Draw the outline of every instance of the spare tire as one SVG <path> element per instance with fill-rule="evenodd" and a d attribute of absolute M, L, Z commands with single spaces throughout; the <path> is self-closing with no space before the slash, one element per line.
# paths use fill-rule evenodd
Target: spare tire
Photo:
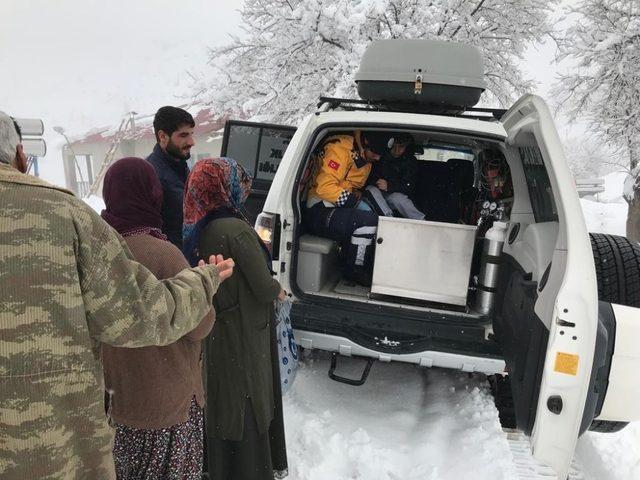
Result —
<path fill-rule="evenodd" d="M 598 292 L 598 300 L 633 307 L 640 307 L 640 244 L 632 242 L 625 237 L 596 233 L 590 233 L 591 244 L 594 257 Z M 628 423 L 622 422 L 599 420 L 593 420 L 588 430 L 599 432 L 613 432 L 618 431 L 625 427 Z"/>

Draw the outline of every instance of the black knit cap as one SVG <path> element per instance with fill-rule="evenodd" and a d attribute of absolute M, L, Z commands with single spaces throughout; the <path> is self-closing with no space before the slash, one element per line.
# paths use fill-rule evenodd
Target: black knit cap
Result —
<path fill-rule="evenodd" d="M 375 153 L 381 155 L 385 154 L 389 148 L 389 144 L 390 136 L 387 132 L 373 131 L 362 131 L 363 146 Z"/>
<path fill-rule="evenodd" d="M 415 143 L 412 135 L 406 132 L 395 132 L 389 140 L 390 147 L 396 144 L 409 145 Z"/>

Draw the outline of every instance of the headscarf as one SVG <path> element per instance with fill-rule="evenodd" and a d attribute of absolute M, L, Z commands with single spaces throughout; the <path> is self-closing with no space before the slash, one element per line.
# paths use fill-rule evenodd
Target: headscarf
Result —
<path fill-rule="evenodd" d="M 162 222 L 161 210 L 163 199 L 162 187 L 154 168 L 151 164 L 141 158 L 133 157 L 126 157 L 115 162 L 108 170 L 105 176 L 103 186 L 103 197 L 106 208 L 101 214 L 104 220 L 123 236 L 145 233 L 166 240 L 166 236 L 161 232 Z"/>
<path fill-rule="evenodd" d="M 184 201 L 183 252 L 190 263 L 194 266 L 199 259 L 197 247 L 200 234 L 209 222 L 218 216 L 238 216 L 242 218 L 241 208 L 251 191 L 252 178 L 246 170 L 234 160 L 227 157 L 199 160 L 190 173 L 185 190 Z"/>

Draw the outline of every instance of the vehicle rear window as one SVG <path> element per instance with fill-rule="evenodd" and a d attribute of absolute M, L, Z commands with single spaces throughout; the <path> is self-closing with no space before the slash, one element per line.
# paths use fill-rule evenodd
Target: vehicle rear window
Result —
<path fill-rule="evenodd" d="M 528 146 L 526 147 L 520 147 L 519 151 L 523 166 L 531 202 L 535 219 L 537 223 L 551 221 L 558 221 L 557 210 L 549 178 L 540 149 L 536 146 Z"/>
<path fill-rule="evenodd" d="M 447 147 L 435 146 L 429 145 L 431 146 L 425 146 L 421 152 L 420 150 L 416 153 L 416 157 L 418 160 L 429 161 L 435 161 L 446 162 L 451 159 L 463 159 L 473 161 L 474 157 L 473 151 L 466 149 L 456 148 L 448 146 Z"/>

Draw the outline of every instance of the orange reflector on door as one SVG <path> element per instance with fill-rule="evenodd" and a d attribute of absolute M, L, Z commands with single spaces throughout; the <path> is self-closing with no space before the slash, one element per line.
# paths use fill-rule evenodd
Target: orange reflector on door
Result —
<path fill-rule="evenodd" d="M 579 357 L 578 355 L 558 352 L 556 358 L 554 370 L 557 372 L 566 374 L 576 376 L 578 371 Z"/>

